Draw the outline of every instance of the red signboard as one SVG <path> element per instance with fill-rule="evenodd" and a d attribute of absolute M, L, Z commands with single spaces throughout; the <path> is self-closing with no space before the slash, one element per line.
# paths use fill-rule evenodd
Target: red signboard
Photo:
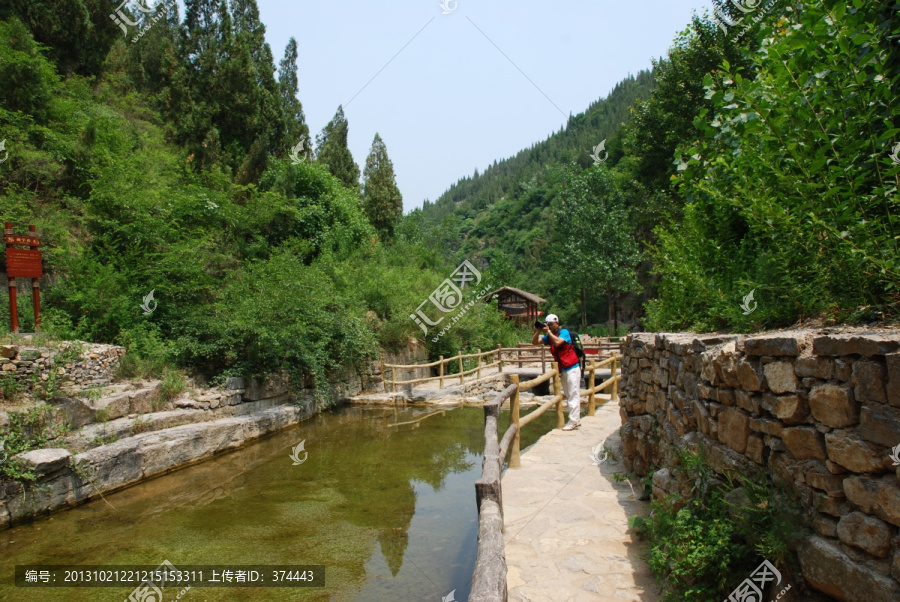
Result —
<path fill-rule="evenodd" d="M 32 296 L 34 312 L 34 323 L 35 333 L 40 329 L 40 295 L 39 280 L 42 276 L 42 267 L 41 252 L 33 247 L 39 247 L 42 243 L 36 235 L 36 229 L 34 225 L 29 225 L 30 236 L 20 236 L 13 233 L 11 222 L 6 222 L 4 231 L 6 250 L 6 261 L 11 323 L 11 329 L 13 333 L 19 333 L 17 303 L 17 287 L 16 278 L 30 278 L 32 282 Z M 13 245 L 27 246 L 33 248 L 25 249 L 15 248 Z"/>
<path fill-rule="evenodd" d="M 6 248 L 7 277 L 12 278 L 22 277 L 25 278 L 42 278 L 42 272 L 41 251 L 26 249 Z"/>
<path fill-rule="evenodd" d="M 29 236 L 7 235 L 5 237 L 5 244 L 10 245 L 24 245 L 26 246 L 37 247 L 41 246 L 41 242 L 39 238 Z"/>

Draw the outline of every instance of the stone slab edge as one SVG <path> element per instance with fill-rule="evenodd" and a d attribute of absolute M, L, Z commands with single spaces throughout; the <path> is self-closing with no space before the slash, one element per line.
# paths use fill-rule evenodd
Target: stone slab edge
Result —
<path fill-rule="evenodd" d="M 0 530 L 9 528 L 37 516 L 86 502 L 98 497 L 98 488 L 104 495 L 163 474 L 200 462 L 222 452 L 239 448 L 258 438 L 296 424 L 315 413 L 312 407 L 279 406 L 248 415 L 229 417 L 202 423 L 184 425 L 138 435 L 80 453 L 69 459 L 62 468 L 39 480 L 37 486 L 27 490 L 19 483 L 8 483 L 0 488 Z M 76 472 L 72 464 L 72 459 L 82 468 Z M 89 474 L 90 480 L 85 479 L 79 472 Z"/>

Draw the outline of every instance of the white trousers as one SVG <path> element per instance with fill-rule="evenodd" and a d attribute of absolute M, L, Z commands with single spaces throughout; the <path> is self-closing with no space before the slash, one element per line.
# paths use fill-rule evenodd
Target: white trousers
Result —
<path fill-rule="evenodd" d="M 581 374 L 580 365 L 560 374 L 563 398 L 567 401 L 569 410 L 569 421 L 577 423 L 580 419 L 580 396 Z"/>

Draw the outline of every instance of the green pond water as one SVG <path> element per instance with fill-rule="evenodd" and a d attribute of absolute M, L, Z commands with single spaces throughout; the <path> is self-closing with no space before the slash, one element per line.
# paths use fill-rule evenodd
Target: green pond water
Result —
<path fill-rule="evenodd" d="M 473 484 L 480 477 L 483 446 L 483 410 L 479 408 L 450 408 L 437 414 L 435 407 L 378 408 L 347 405 L 216 458 L 106 496 L 108 504 L 100 499 L 0 533 L 0 601 L 127 601 L 134 587 L 24 588 L 13 585 L 14 566 L 32 564 L 159 565 L 166 559 L 174 565 L 324 565 L 324 588 L 193 588 L 181 595 L 179 601 L 292 600 L 439 601 L 453 590 L 459 602 L 468 598 L 477 545 L 477 514 Z M 523 432 L 523 448 L 555 426 L 555 412 L 548 412 Z M 301 465 L 292 465 L 291 449 L 303 440 L 308 455 Z M 161 602 L 175 600 L 182 588 L 165 587 Z M 390 426 L 429 416 L 413 425 Z M 508 414 L 501 414 L 501 430 L 508 424 Z"/>

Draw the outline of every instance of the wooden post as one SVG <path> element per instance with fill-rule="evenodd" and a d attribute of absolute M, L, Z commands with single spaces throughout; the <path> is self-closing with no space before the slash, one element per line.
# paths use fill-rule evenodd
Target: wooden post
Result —
<path fill-rule="evenodd" d="M 511 397 L 510 408 L 510 423 L 516 425 L 517 429 L 512 442 L 510 455 L 508 464 L 509 468 L 518 468 L 521 466 L 520 457 L 520 432 L 518 428 L 520 421 L 520 408 L 519 379 L 519 374 L 510 374 L 510 383 L 516 385 L 516 390 Z"/>
<path fill-rule="evenodd" d="M 388 392 L 394 392 L 393 378 L 394 372 L 393 367 L 389 365 L 385 364 L 384 366 L 386 371 L 388 371 L 386 383 L 388 387 Z"/>
<path fill-rule="evenodd" d="M 480 379 L 481 377 L 481 368 L 482 362 L 481 349 L 477 349 L 476 351 L 477 355 L 477 364 L 476 379 Z"/>
<path fill-rule="evenodd" d="M 11 322 L 11 331 L 14 333 L 18 333 L 17 299 L 16 279 L 13 277 L 8 278 L 9 294 L 9 299 Z M 5 236 L 12 236 L 13 232 L 11 222 L 5 222 Z M 6 249 L 11 248 L 11 245 L 7 244 Z"/>
<path fill-rule="evenodd" d="M 522 367 L 521 352 L 521 348 L 517 346 L 516 351 L 516 357 L 517 367 L 520 368 Z"/>
<path fill-rule="evenodd" d="M 34 321 L 34 332 L 38 333 L 41 321 L 40 310 L 40 297 L 39 278 L 32 278 L 33 307 Z M 29 232 L 33 237 L 36 233 L 36 227 L 33 225 L 29 225 Z"/>
<path fill-rule="evenodd" d="M 545 353 L 546 349 L 542 344 L 541 349 L 541 374 L 545 373 Z"/>
<path fill-rule="evenodd" d="M 565 423 L 563 406 L 562 405 L 563 399 L 557 400 L 557 429 L 560 429 L 564 427 Z M 558 371 L 553 380 L 554 384 L 554 396 L 562 396 L 561 380 Z"/>
<path fill-rule="evenodd" d="M 503 372 L 502 348 L 502 344 L 498 344 L 497 347 L 498 358 L 499 366 L 499 373 Z"/>
<path fill-rule="evenodd" d="M 615 379 L 617 372 L 617 357 L 614 351 L 613 353 L 612 370 L 611 376 L 616 380 L 613 380 L 612 387 L 611 401 L 618 401 L 618 381 L 619 380 Z"/>
<path fill-rule="evenodd" d="M 464 366 L 462 356 L 462 352 L 461 350 L 457 358 L 458 360 L 460 375 L 460 384 L 463 384 L 464 380 L 463 372 L 464 370 Z"/>
<path fill-rule="evenodd" d="M 595 395 L 594 391 L 595 383 L 595 379 L 596 361 L 592 360 L 590 365 L 588 389 L 590 390 L 589 397 L 588 416 L 595 416 Z"/>
<path fill-rule="evenodd" d="M 443 355 L 440 355 L 439 358 L 440 362 L 439 367 L 439 387 L 442 388 L 444 387 L 444 368 Z"/>

